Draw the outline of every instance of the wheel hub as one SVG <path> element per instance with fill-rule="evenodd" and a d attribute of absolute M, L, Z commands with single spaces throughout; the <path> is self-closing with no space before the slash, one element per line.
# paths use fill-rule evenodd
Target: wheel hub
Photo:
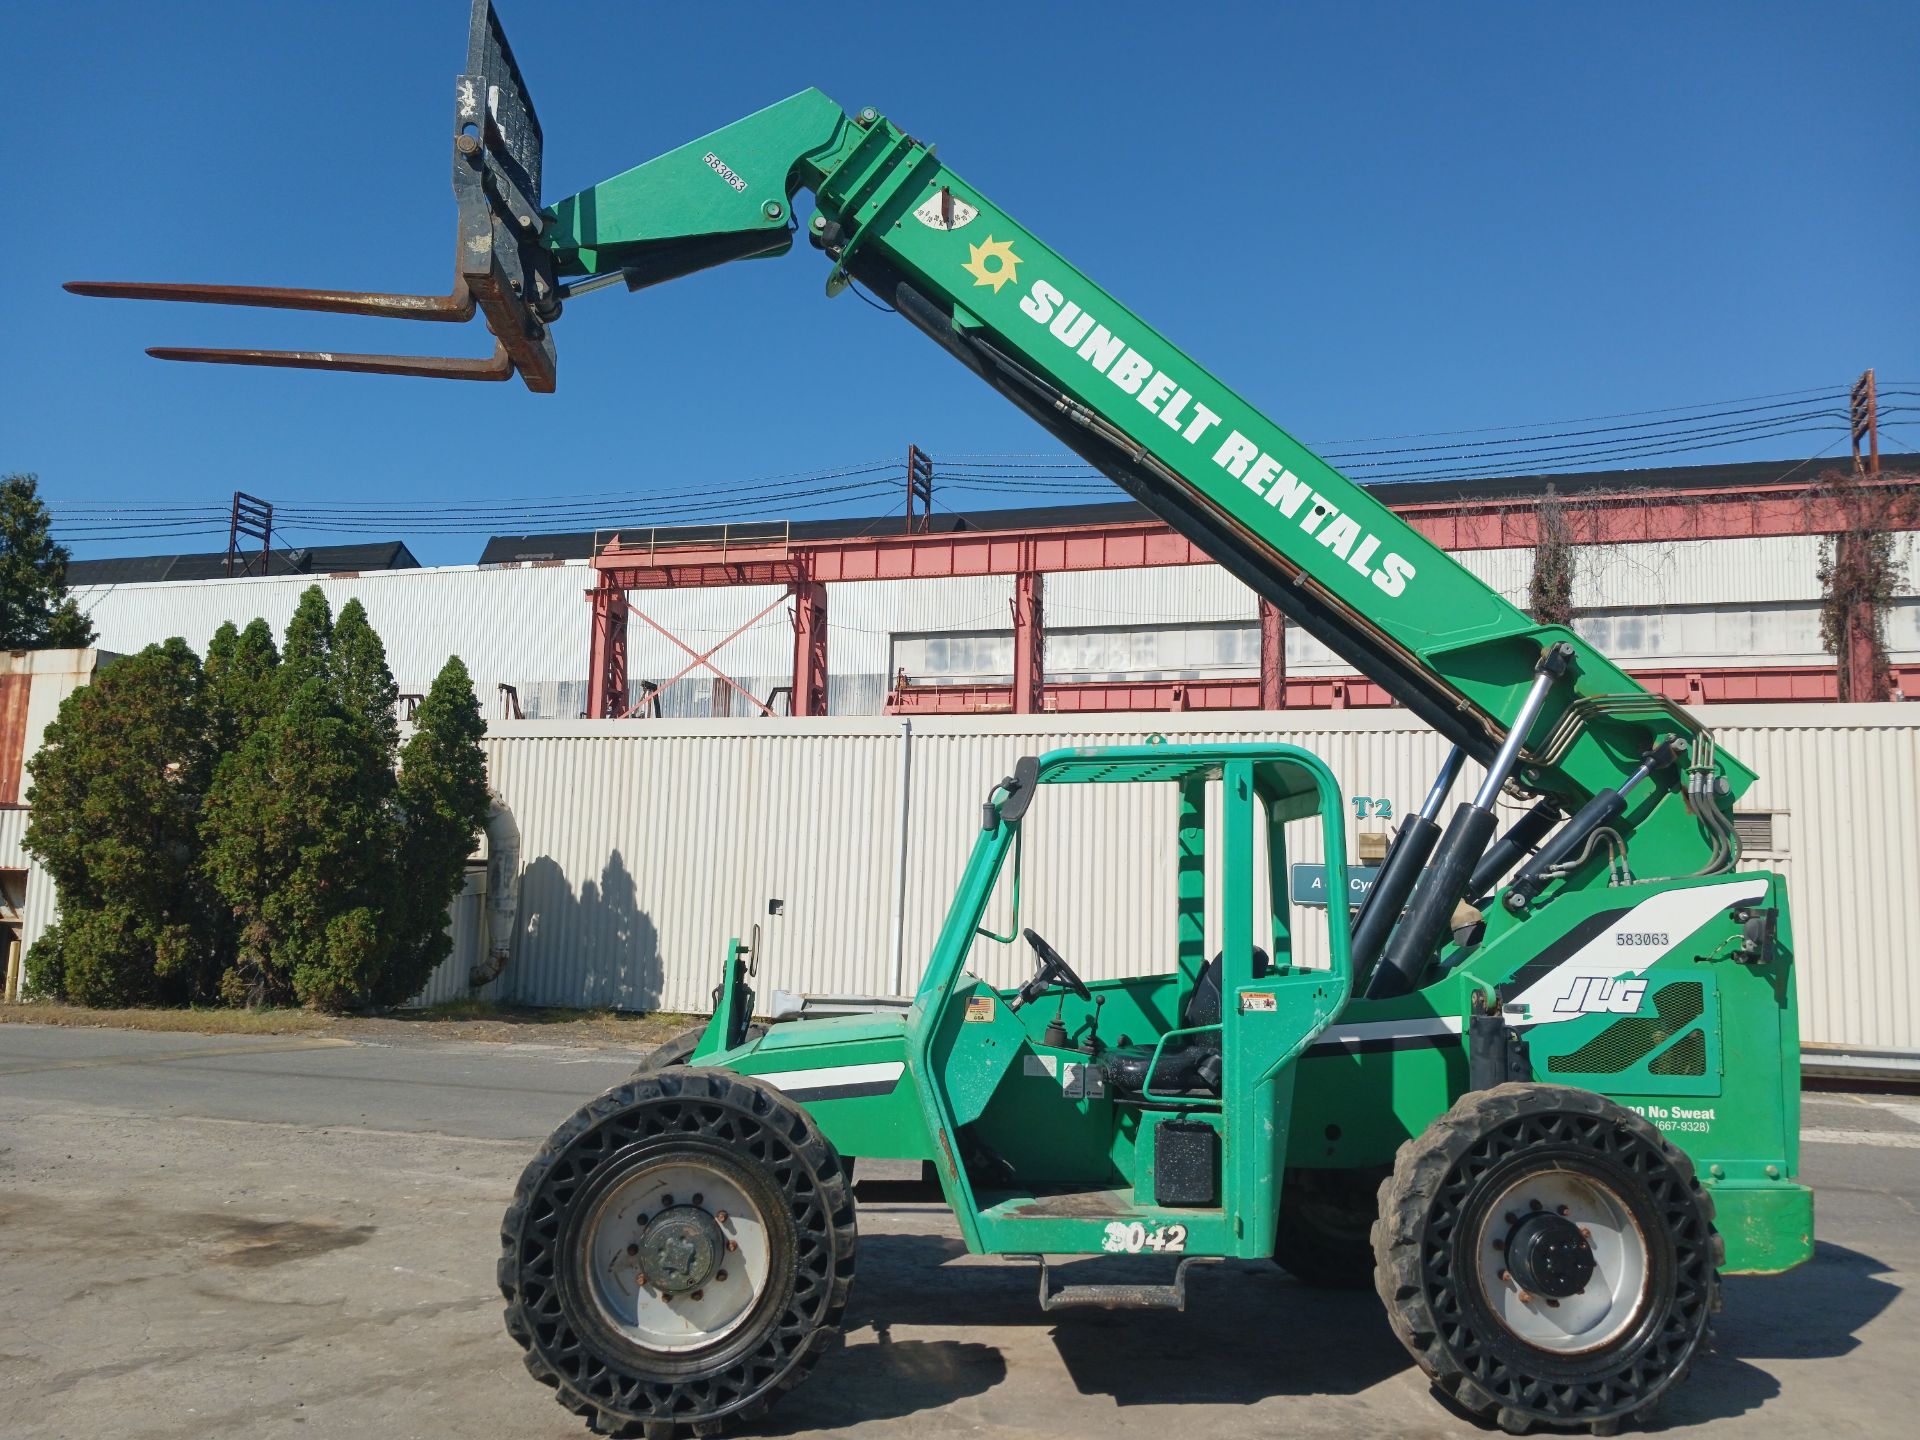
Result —
<path fill-rule="evenodd" d="M 649 1350 L 672 1353 L 712 1345 L 745 1323 L 770 1280 L 771 1253 L 767 1221 L 758 1202 L 742 1186 L 730 1162 L 693 1155 L 672 1155 L 632 1170 L 601 1195 L 581 1224 L 578 1236 L 586 1251 L 581 1264 L 593 1300 L 605 1321 L 627 1341 Z"/>
<path fill-rule="evenodd" d="M 648 1224 L 638 1243 L 640 1269 L 653 1287 L 670 1294 L 680 1294 L 702 1288 L 714 1279 L 726 1250 L 726 1237 L 712 1216 L 696 1205 L 677 1205 L 662 1212 Z"/>
<path fill-rule="evenodd" d="M 1649 1244 L 1627 1203 L 1600 1177 L 1563 1166 L 1521 1172 L 1488 1198 L 1474 1238 L 1479 1293 L 1492 1318 L 1515 1338 L 1542 1351 L 1568 1356 L 1596 1351 L 1627 1333 L 1643 1310 L 1652 1280 Z"/>
<path fill-rule="evenodd" d="M 1511 1228 L 1504 1248 L 1510 1273 L 1523 1290 L 1558 1300 L 1582 1293 L 1595 1273 L 1596 1260 L 1592 1247 L 1578 1224 L 1555 1212 L 1531 1212 Z"/>

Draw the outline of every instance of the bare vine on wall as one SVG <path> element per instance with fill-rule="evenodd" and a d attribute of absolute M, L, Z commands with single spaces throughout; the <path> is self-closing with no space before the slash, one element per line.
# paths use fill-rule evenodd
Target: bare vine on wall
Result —
<path fill-rule="evenodd" d="M 1573 615 L 1573 590 L 1576 562 L 1574 537 L 1565 506 L 1550 483 L 1536 510 L 1536 534 L 1532 573 L 1529 585 L 1528 609 L 1535 622 L 1541 624 L 1571 625 Z"/>
<path fill-rule="evenodd" d="M 1820 618 L 1823 647 L 1836 658 L 1840 699 L 1848 701 L 1880 701 L 1892 697 L 1890 663 L 1886 645 L 1886 616 L 1908 580 L 1897 543 L 1899 533 L 1920 524 L 1920 476 L 1867 477 L 1839 467 L 1823 473 L 1808 495 L 1811 524 L 1822 532 L 1817 573 L 1822 592 Z"/>

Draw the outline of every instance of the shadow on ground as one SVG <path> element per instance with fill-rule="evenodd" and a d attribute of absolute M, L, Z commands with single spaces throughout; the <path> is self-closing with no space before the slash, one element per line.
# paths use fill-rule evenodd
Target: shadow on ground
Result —
<path fill-rule="evenodd" d="M 851 1349 L 827 1360 L 814 1386 L 776 1412 L 776 1424 L 796 1429 L 902 1417 L 988 1391 L 1006 1376 L 1002 1352 L 988 1343 L 931 1340 L 891 1341 L 890 1330 L 903 1327 L 981 1329 L 1045 1326 L 1079 1394 L 1109 1397 L 1118 1406 L 1167 1403 L 1249 1405 L 1274 1397 L 1358 1394 L 1412 1367 L 1371 1292 L 1310 1290 L 1271 1265 L 1233 1260 L 1190 1270 L 1186 1313 L 1042 1312 L 1037 1301 L 1037 1270 L 1022 1264 L 968 1262 L 957 1238 L 872 1232 L 860 1240 L 860 1279 L 846 1320 Z M 1781 1392 L 1765 1361 L 1841 1357 L 1858 1348 L 1860 1330 L 1890 1308 L 1900 1293 L 1881 1261 L 1852 1250 L 1822 1242 L 1811 1264 L 1778 1277 L 1729 1277 L 1713 1350 L 1697 1359 L 1693 1376 L 1665 1399 L 1651 1429 L 1732 1418 L 1761 1410 Z M 1143 1277 L 1134 1263 L 1091 1259 L 1055 1271 L 1055 1284 Z M 1263 1335 L 1259 1364 L 1247 1364 L 1249 1340 Z M 1308 1334 L 1312 1344 L 1278 1343 L 1284 1336 Z M 873 1332 L 879 1343 L 862 1343 L 862 1331 Z M 1177 1357 L 1178 1384 L 1166 1379 Z"/>
<path fill-rule="evenodd" d="M 1663 1402 L 1655 1429 L 1733 1417 L 1759 1410 L 1781 1393 L 1780 1380 L 1760 1362 L 1802 1359 L 1834 1359 L 1850 1354 L 1861 1346 L 1860 1332 L 1901 1298 L 1900 1286 L 1881 1277 L 1892 1269 L 1873 1257 L 1839 1245 L 1817 1241 L 1812 1262 L 1777 1276 L 1729 1276 L 1723 1283 L 1724 1312 L 1717 1319 L 1712 1350 L 1697 1360 L 1693 1377 Z"/>
<path fill-rule="evenodd" d="M 1093 1310 L 1044 1313 L 1037 1302 L 1038 1271 L 1031 1264 L 957 1263 L 966 1253 L 956 1238 L 882 1233 L 861 1236 L 859 1281 L 848 1317 L 849 1334 L 868 1327 L 1045 1327 L 1080 1394 L 1108 1396 L 1116 1405 L 1181 1403 L 1252 1404 L 1276 1394 L 1355 1394 L 1408 1367 L 1410 1361 L 1393 1337 L 1372 1292 L 1316 1291 L 1301 1285 L 1271 1264 L 1237 1261 L 1195 1266 L 1189 1272 L 1186 1312 L 1117 1313 Z M 1174 1262 L 1158 1262 L 1154 1276 L 1143 1275 L 1140 1263 L 1095 1258 L 1055 1268 L 1054 1284 L 1165 1279 Z M 1258 1365 L 1247 1364 L 1249 1338 L 1310 1331 L 1313 1346 L 1261 1345 Z M 1180 1357 L 1178 1384 L 1167 1383 L 1169 1361 Z"/>

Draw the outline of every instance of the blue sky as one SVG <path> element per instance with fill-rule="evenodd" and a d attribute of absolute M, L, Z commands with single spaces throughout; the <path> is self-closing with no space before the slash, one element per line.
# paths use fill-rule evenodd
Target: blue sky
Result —
<path fill-rule="evenodd" d="M 549 201 L 809 85 L 888 114 L 1216 373 L 1309 443 L 1634 411 L 1845 383 L 1870 364 L 1886 379 L 1919 382 L 1920 8 L 1910 4 L 1326 5 L 601 6 L 497 0 L 543 115 Z M 1052 450 L 1049 439 L 896 318 L 821 291 L 827 264 L 809 247 L 630 296 L 618 289 L 576 301 L 560 324 L 560 391 L 159 364 L 140 354 L 152 343 L 485 352 L 483 332 L 334 317 L 79 300 L 57 288 L 71 278 L 178 279 L 442 292 L 452 278 L 447 104 L 465 52 L 463 0 L 307 4 L 71 2 L 11 7 L 0 25 L 13 223 L 6 228 L 9 341 L 0 357 L 0 470 L 36 470 L 52 505 L 120 500 L 221 506 L 239 488 L 284 505 L 412 502 L 447 517 L 481 502 L 616 492 L 640 510 L 651 493 L 738 494 L 741 515 L 767 512 L 755 477 L 836 468 L 920 445 L 935 454 Z M 404 538 L 427 563 L 475 560 L 483 539 L 380 518 L 358 526 L 360 538 Z M 76 555 L 221 548 L 221 535 L 74 541 Z M 1831 440 L 1780 438 L 1686 460 L 1800 456 Z M 1920 451 L 1920 415 L 1887 446 Z M 896 505 L 892 495 L 847 502 L 856 514 Z"/>

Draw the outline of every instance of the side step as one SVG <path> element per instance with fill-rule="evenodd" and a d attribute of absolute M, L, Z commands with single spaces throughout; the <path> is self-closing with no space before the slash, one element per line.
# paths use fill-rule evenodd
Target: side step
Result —
<path fill-rule="evenodd" d="M 1186 1301 L 1186 1276 L 1189 1266 L 1216 1257 L 1192 1256 L 1180 1260 L 1171 1284 L 1153 1285 L 1065 1285 L 1056 1290 L 1052 1288 L 1049 1263 L 1045 1256 L 1034 1255 L 1039 1267 L 1039 1301 L 1043 1312 L 1071 1308 L 1100 1308 L 1110 1310 L 1169 1310 L 1184 1312 Z"/>

